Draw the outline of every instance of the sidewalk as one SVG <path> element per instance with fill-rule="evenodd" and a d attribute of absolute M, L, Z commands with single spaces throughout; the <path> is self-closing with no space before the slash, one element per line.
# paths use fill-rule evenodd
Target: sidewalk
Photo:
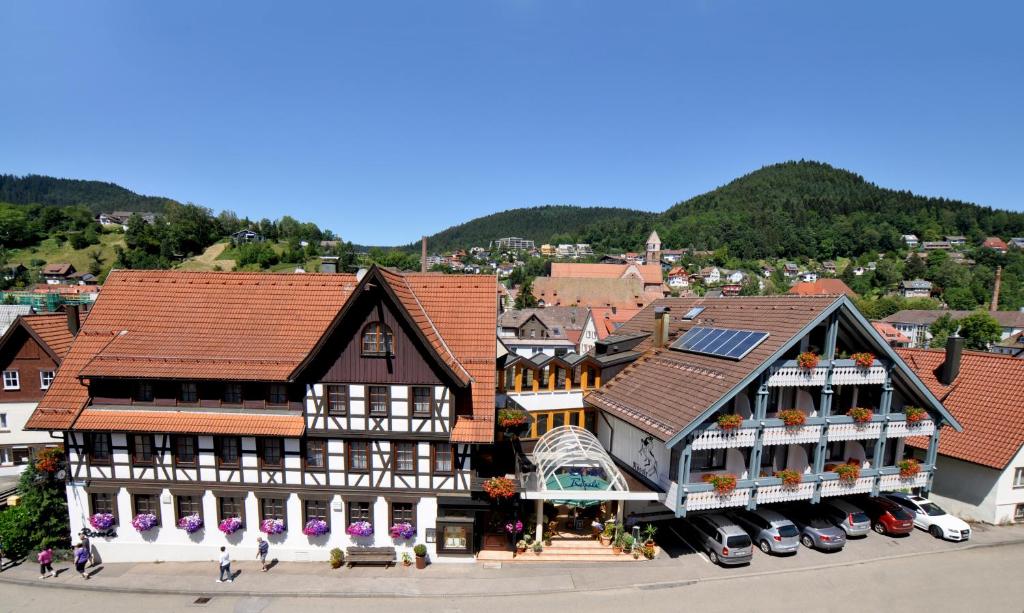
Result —
<path fill-rule="evenodd" d="M 193 595 L 229 594 L 239 596 L 361 597 L 430 597 L 495 596 L 647 588 L 679 586 L 697 582 L 794 572 L 810 569 L 863 564 L 882 559 L 928 556 L 967 549 L 1024 543 L 1024 526 L 977 528 L 973 542 L 958 544 L 939 541 L 918 530 L 911 538 L 897 540 L 874 535 L 849 545 L 845 551 L 830 555 L 806 550 L 789 559 L 758 555 L 748 568 L 724 569 L 711 565 L 705 558 L 690 551 L 663 554 L 653 561 L 631 564 L 525 564 L 500 566 L 489 564 L 431 564 L 427 569 L 364 567 L 331 569 L 327 563 L 282 563 L 262 574 L 255 560 L 237 561 L 231 565 L 237 576 L 233 583 L 216 584 L 217 568 L 216 562 L 129 563 L 101 565 L 89 581 L 81 579 L 68 562 L 53 565 L 60 573 L 57 578 L 38 579 L 38 566 L 28 561 L 0 572 L 0 582 L 71 589 L 140 593 Z"/>

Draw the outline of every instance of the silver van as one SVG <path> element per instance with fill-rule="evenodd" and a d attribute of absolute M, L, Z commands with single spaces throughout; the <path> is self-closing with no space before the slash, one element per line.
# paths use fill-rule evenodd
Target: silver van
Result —
<path fill-rule="evenodd" d="M 711 562 L 725 566 L 748 564 L 752 558 L 752 541 L 745 531 L 723 515 L 718 514 L 699 515 L 688 519 L 698 544 L 707 554 Z"/>
<path fill-rule="evenodd" d="M 842 528 L 848 537 L 855 537 L 866 536 L 871 529 L 871 521 L 867 514 L 860 508 L 842 499 L 833 499 L 821 504 L 822 510 L 828 518 L 838 527 Z"/>
<path fill-rule="evenodd" d="M 729 516 L 744 529 L 761 551 L 767 554 L 795 554 L 799 549 L 800 544 L 799 539 L 800 531 L 791 521 L 775 511 L 764 509 L 760 509 L 752 511 L 739 511 Z"/>

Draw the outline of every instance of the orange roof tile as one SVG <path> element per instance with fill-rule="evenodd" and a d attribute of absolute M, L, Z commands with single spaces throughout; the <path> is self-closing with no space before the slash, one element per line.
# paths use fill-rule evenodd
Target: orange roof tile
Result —
<path fill-rule="evenodd" d="M 75 422 L 74 430 L 173 433 L 251 436 L 283 436 L 294 437 L 301 436 L 304 431 L 304 417 L 299 414 L 292 415 L 272 414 L 259 415 L 232 413 L 174 411 L 114 410 L 89 408 L 84 410 Z"/>
<path fill-rule="evenodd" d="M 813 282 L 799 282 L 789 289 L 787 293 L 795 295 L 838 295 L 845 294 L 852 298 L 859 296 L 840 279 L 824 278 Z"/>
<path fill-rule="evenodd" d="M 612 264 L 562 263 L 556 262 L 552 264 L 550 276 L 554 278 L 621 278 L 632 268 L 636 269 L 645 284 L 662 284 L 662 271 L 659 263 L 638 264 L 629 263 L 623 264 Z"/>
<path fill-rule="evenodd" d="M 67 316 L 63 313 L 50 313 L 25 316 L 21 318 L 22 323 L 30 328 L 40 340 L 44 342 L 58 357 L 58 361 L 64 357 L 71 345 L 74 338 L 67 325 Z"/>
<path fill-rule="evenodd" d="M 904 345 L 910 343 L 910 339 L 890 324 L 879 321 L 873 321 L 872 325 L 882 336 L 888 343 L 892 344 L 894 343 Z"/>
<path fill-rule="evenodd" d="M 942 385 L 936 374 L 946 358 L 944 350 L 896 349 L 898 353 L 950 412 L 963 426 L 963 432 L 956 432 L 949 428 L 945 429 L 940 437 L 938 450 L 940 454 L 1001 470 L 1005 468 L 1024 444 L 1024 412 L 1020 411 L 1024 403 L 1024 360 L 990 353 L 967 351 L 963 353 L 958 378 L 949 386 Z M 907 443 L 918 448 L 927 448 L 928 442 L 924 437 L 907 438 Z"/>

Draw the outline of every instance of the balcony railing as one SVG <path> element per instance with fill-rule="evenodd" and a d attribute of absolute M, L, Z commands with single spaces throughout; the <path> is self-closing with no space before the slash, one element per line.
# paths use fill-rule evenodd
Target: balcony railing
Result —
<path fill-rule="evenodd" d="M 779 426 L 773 427 L 766 427 L 764 431 L 763 440 L 763 445 L 784 445 L 793 444 L 816 443 L 820 438 L 822 425 L 804 425 L 796 427 Z"/>
<path fill-rule="evenodd" d="M 879 480 L 879 491 L 888 491 L 919 487 L 926 487 L 930 471 L 923 470 L 913 476 L 908 478 L 901 477 L 898 473 L 882 475 Z"/>
<path fill-rule="evenodd" d="M 874 482 L 874 476 L 862 476 L 852 482 L 842 481 L 836 478 L 822 482 L 821 493 L 821 497 L 828 497 L 871 492 Z"/>
<path fill-rule="evenodd" d="M 694 439 L 692 449 L 709 449 L 743 447 L 753 446 L 756 438 L 756 431 L 753 427 L 741 428 L 734 430 L 723 430 L 715 426 L 713 426 Z M 756 422 L 748 422 L 752 425 Z"/>
<path fill-rule="evenodd" d="M 880 437 L 881 433 L 881 422 L 859 423 L 854 423 L 834 423 L 829 425 L 827 436 L 827 441 L 841 441 L 867 439 L 876 439 Z"/>
<path fill-rule="evenodd" d="M 775 369 L 768 381 L 768 387 L 796 387 L 821 386 L 825 383 L 829 366 L 827 362 L 823 363 L 812 369 L 800 368 L 795 361 L 791 360 L 783 363 Z M 874 365 L 868 368 L 857 367 L 853 360 L 832 360 L 832 385 L 875 385 L 884 383 L 886 378 L 886 370 L 884 365 Z"/>
<path fill-rule="evenodd" d="M 894 421 L 890 421 L 886 435 L 890 438 L 894 438 L 912 436 L 931 436 L 936 428 L 933 420 L 927 419 L 912 425 L 904 420 Z"/>

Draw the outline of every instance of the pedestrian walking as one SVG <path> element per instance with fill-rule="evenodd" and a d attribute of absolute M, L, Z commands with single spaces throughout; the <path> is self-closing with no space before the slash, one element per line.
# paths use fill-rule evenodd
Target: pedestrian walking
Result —
<path fill-rule="evenodd" d="M 260 561 L 262 566 L 260 571 L 265 572 L 268 570 L 267 562 L 267 558 L 269 551 L 269 543 L 261 537 L 257 537 L 258 548 L 257 557 Z"/>
<path fill-rule="evenodd" d="M 88 564 L 89 567 L 94 567 L 96 564 L 95 558 L 89 537 L 88 537 L 84 528 L 79 534 L 79 539 L 85 549 L 89 553 Z"/>
<path fill-rule="evenodd" d="M 54 577 L 56 576 L 52 566 L 53 553 L 52 548 L 46 547 L 48 548 L 41 550 L 36 557 L 40 567 L 40 579 L 45 579 L 48 575 Z"/>
<path fill-rule="evenodd" d="M 233 580 L 230 568 L 230 556 L 226 550 L 226 547 L 222 546 L 220 549 L 221 553 L 219 559 L 219 568 L 220 574 L 217 583 L 227 582 L 232 584 Z"/>
<path fill-rule="evenodd" d="M 75 567 L 77 572 L 87 581 L 90 577 L 90 573 L 86 572 L 86 568 L 89 558 L 89 553 L 80 541 L 76 546 L 73 553 Z"/>

